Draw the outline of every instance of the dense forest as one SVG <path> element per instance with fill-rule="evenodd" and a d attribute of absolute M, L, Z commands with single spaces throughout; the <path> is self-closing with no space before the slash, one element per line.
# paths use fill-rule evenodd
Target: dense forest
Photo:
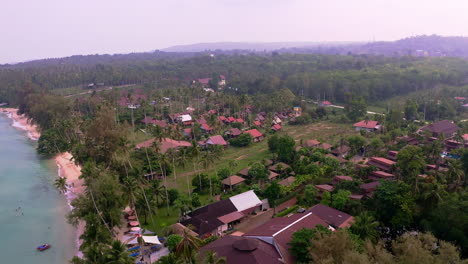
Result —
<path fill-rule="evenodd" d="M 189 87 L 192 80 L 216 76 L 223 73 L 227 79 L 227 86 L 239 93 L 255 94 L 260 93 L 271 93 L 282 88 L 287 88 L 297 95 L 301 95 L 311 98 L 321 98 L 344 103 L 350 95 L 361 96 L 368 101 L 379 101 L 417 91 L 434 88 L 441 84 L 457 86 L 467 83 L 468 62 L 462 59 L 448 58 L 391 57 L 359 55 L 340 56 L 336 55 L 300 54 L 284 54 L 274 53 L 266 55 L 231 55 L 185 54 L 156 52 L 144 54 L 79 56 L 61 59 L 38 61 L 14 65 L 5 65 L 0 68 L 0 101 L 14 103 L 19 89 L 24 89 L 26 82 L 42 90 L 51 90 L 76 86 L 85 87 L 91 83 L 99 83 L 109 86 L 131 84 L 141 84 L 151 88 Z"/>

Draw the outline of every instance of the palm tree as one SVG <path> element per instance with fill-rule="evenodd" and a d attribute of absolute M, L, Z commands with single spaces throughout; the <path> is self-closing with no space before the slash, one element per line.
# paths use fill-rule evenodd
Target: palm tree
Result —
<path fill-rule="evenodd" d="M 424 202 L 428 208 L 432 209 L 433 208 L 441 201 L 442 201 L 443 197 L 446 193 L 445 188 L 445 186 L 436 182 L 432 183 L 423 183 L 422 188 L 421 197 Z"/>
<path fill-rule="evenodd" d="M 58 189 L 60 193 L 65 193 L 67 190 L 68 184 L 67 186 L 66 178 L 64 177 L 58 177 L 54 182 L 54 186 Z"/>
<path fill-rule="evenodd" d="M 175 255 L 177 254 L 171 253 L 170 254 L 162 257 L 155 263 L 160 264 L 184 264 L 185 262 L 180 258 Z"/>
<path fill-rule="evenodd" d="M 135 260 L 131 257 L 130 257 L 128 252 L 126 246 L 118 240 L 114 240 L 111 245 L 111 246 L 107 251 L 105 255 L 106 261 L 106 263 L 111 264 L 133 264 Z"/>
<path fill-rule="evenodd" d="M 207 253 L 206 251 L 203 261 L 204 264 L 223 264 L 227 263 L 227 261 L 225 257 L 218 257 L 216 252 L 212 251 L 208 251 Z"/>
<path fill-rule="evenodd" d="M 152 181 L 152 183 L 151 188 L 156 199 L 156 202 L 159 206 L 159 199 L 163 200 L 164 202 L 166 198 L 165 194 L 166 190 L 166 187 L 162 185 L 160 180 L 154 180 L 156 181 Z"/>
<path fill-rule="evenodd" d="M 375 220 L 375 219 L 368 211 L 361 213 L 360 215 L 356 217 L 356 220 L 351 227 L 351 232 L 359 236 L 362 240 L 368 239 L 374 242 L 378 241 L 379 235 L 379 231 L 378 233 L 377 227 L 379 226 L 379 222 Z"/>
<path fill-rule="evenodd" d="M 187 263 L 194 263 L 193 254 L 199 249 L 202 244 L 201 240 L 191 235 L 188 231 L 189 230 L 184 230 L 183 238 L 182 239 L 177 245 L 175 249 L 175 252 L 177 256 L 181 258 Z"/>

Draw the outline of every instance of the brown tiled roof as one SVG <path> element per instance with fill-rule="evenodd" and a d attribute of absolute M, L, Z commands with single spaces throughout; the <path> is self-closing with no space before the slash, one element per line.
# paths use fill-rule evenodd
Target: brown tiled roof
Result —
<path fill-rule="evenodd" d="M 179 222 L 185 226 L 191 225 L 195 228 L 192 230 L 202 236 L 213 231 L 224 224 L 217 218 L 226 215 L 232 212 L 236 212 L 238 210 L 231 201 L 230 199 L 226 199 L 205 206 L 197 209 L 188 215 L 192 218 Z"/>
<path fill-rule="evenodd" d="M 324 191 L 333 192 L 335 189 L 335 187 L 327 184 L 323 184 L 321 185 L 315 185 L 316 188 L 322 191 Z"/>
<path fill-rule="evenodd" d="M 331 145 L 327 143 L 323 143 L 319 145 L 318 148 L 320 148 L 326 150 L 331 149 L 332 145 Z"/>
<path fill-rule="evenodd" d="M 294 263 L 294 258 L 289 251 L 290 243 L 293 234 L 303 228 L 307 228 L 311 229 L 319 225 L 326 227 L 329 225 L 324 220 L 310 213 L 305 213 L 303 214 L 295 214 L 289 217 L 282 217 L 274 218 L 260 226 L 244 234 L 245 237 L 270 237 L 273 239 L 279 250 L 286 263 Z"/>
<path fill-rule="evenodd" d="M 380 182 L 376 181 L 374 181 L 372 182 L 360 185 L 360 188 L 366 192 L 372 192 L 376 190 L 376 189 L 380 184 Z"/>
<path fill-rule="evenodd" d="M 334 178 L 339 181 L 353 181 L 353 178 L 349 176 L 335 176 Z"/>
<path fill-rule="evenodd" d="M 279 185 L 288 186 L 289 186 L 294 182 L 295 178 L 292 176 L 291 176 L 287 178 L 282 180 L 278 183 Z"/>
<path fill-rule="evenodd" d="M 371 173 L 374 177 L 375 176 L 379 178 L 385 179 L 386 178 L 390 178 L 394 177 L 394 175 L 383 171 L 374 171 Z"/>
<path fill-rule="evenodd" d="M 256 263 L 261 264 L 284 264 L 280 259 L 281 257 L 273 245 L 267 243 L 258 239 L 245 237 L 228 235 L 214 241 L 199 249 L 202 256 L 207 252 L 214 251 L 218 257 L 226 257 L 226 264 L 252 264 Z"/>
<path fill-rule="evenodd" d="M 278 167 L 278 165 L 281 165 L 283 170 L 287 168 L 291 168 L 290 167 L 289 165 L 282 162 L 280 162 L 276 164 L 268 167 L 268 169 L 273 171 L 277 171 Z"/>
<path fill-rule="evenodd" d="M 277 177 L 278 176 L 280 175 L 272 171 L 269 171 L 269 174 L 268 179 L 271 180 Z"/>
<path fill-rule="evenodd" d="M 245 179 L 241 177 L 236 175 L 233 175 L 226 178 L 227 179 L 222 180 L 222 183 L 225 185 L 232 186 L 241 183 L 245 181 Z"/>
<path fill-rule="evenodd" d="M 245 168 L 239 171 L 238 174 L 243 175 L 241 176 L 246 176 L 250 175 L 248 173 L 251 167 L 246 167 L 248 168 Z"/>
<path fill-rule="evenodd" d="M 307 211 L 312 213 L 322 219 L 329 224 L 337 228 L 347 227 L 350 226 L 350 222 L 354 219 L 352 216 L 340 211 L 322 204 L 317 204 Z"/>
<path fill-rule="evenodd" d="M 256 138 L 264 136 L 261 134 L 263 133 L 261 133 L 256 129 L 252 129 L 244 132 L 245 133 L 251 134 L 253 138 Z"/>
<path fill-rule="evenodd" d="M 320 143 L 320 142 L 314 139 L 310 140 L 308 140 L 302 145 L 305 147 L 315 147 L 321 144 Z"/>
<path fill-rule="evenodd" d="M 230 130 L 230 134 L 233 136 L 238 136 L 243 133 L 242 132 L 242 131 L 237 128 L 233 128 Z"/>
<path fill-rule="evenodd" d="M 460 128 L 455 124 L 451 121 L 447 120 L 442 120 L 421 128 L 421 130 L 425 131 L 426 130 L 430 131 L 430 132 L 438 134 L 443 133 L 447 136 L 452 134 L 459 130 Z"/>
<path fill-rule="evenodd" d="M 240 219 L 244 217 L 245 216 L 242 212 L 238 212 L 236 211 L 220 217 L 218 217 L 218 221 L 219 220 L 224 223 L 227 224 Z"/>

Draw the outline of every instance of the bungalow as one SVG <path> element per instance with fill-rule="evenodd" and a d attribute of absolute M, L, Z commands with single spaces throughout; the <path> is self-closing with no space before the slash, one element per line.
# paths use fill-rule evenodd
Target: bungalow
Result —
<path fill-rule="evenodd" d="M 382 171 L 373 171 L 369 177 L 369 179 L 376 180 L 384 179 L 385 180 L 391 180 L 395 179 L 395 176 L 392 174 Z"/>
<path fill-rule="evenodd" d="M 442 120 L 421 128 L 418 132 L 423 132 L 427 131 L 434 137 L 438 137 L 442 135 L 446 138 L 448 138 L 453 137 L 460 128 L 455 124 L 451 121 L 447 120 Z"/>
<path fill-rule="evenodd" d="M 269 221 L 244 234 L 243 237 L 258 239 L 272 245 L 277 251 L 281 257 L 281 263 L 291 264 L 295 263 L 295 259 L 289 250 L 292 237 L 295 232 L 304 228 L 312 229 L 319 225 L 324 227 L 328 227 L 328 224 L 323 220 L 311 212 L 308 212 L 303 214 L 294 214 L 288 217 L 278 217 L 270 219 Z M 239 263 L 277 263 L 275 262 L 260 262 L 258 259 L 253 262 L 236 262 Z"/>
<path fill-rule="evenodd" d="M 338 184 L 342 182 L 351 181 L 353 181 L 353 178 L 349 176 L 335 176 L 332 181 L 333 186 L 334 185 Z"/>
<path fill-rule="evenodd" d="M 193 138 L 192 130 L 191 128 L 187 128 L 182 130 L 184 136 L 185 136 L 191 139 Z"/>
<path fill-rule="evenodd" d="M 235 138 L 242 134 L 242 131 L 240 129 L 236 128 L 233 128 L 225 132 L 225 135 L 230 138 Z"/>
<path fill-rule="evenodd" d="M 359 122 L 354 124 L 353 126 L 354 126 L 356 131 L 360 131 L 363 130 L 368 132 L 372 132 L 380 129 L 381 127 L 378 122 L 378 121 L 367 120 L 363 120 Z"/>
<path fill-rule="evenodd" d="M 237 118 L 237 120 L 236 118 L 234 122 L 244 124 L 244 120 L 241 118 Z"/>
<path fill-rule="evenodd" d="M 339 157 L 343 158 L 347 156 L 351 149 L 350 147 L 346 145 L 341 145 L 343 146 L 339 146 L 331 150 L 331 153 L 338 157 Z"/>
<path fill-rule="evenodd" d="M 280 185 L 285 186 L 287 186 L 285 187 L 291 186 L 295 179 L 296 178 L 292 176 L 288 176 L 290 177 L 284 179 L 277 183 Z"/>
<path fill-rule="evenodd" d="M 228 189 L 228 188 L 232 190 L 234 188 L 244 183 L 245 181 L 245 179 L 241 177 L 236 175 L 233 175 L 228 177 L 223 180 L 222 179 L 222 183 L 224 187 L 224 189 Z"/>
<path fill-rule="evenodd" d="M 260 127 L 262 126 L 262 123 L 259 121 L 255 120 L 254 123 L 255 126 Z"/>
<path fill-rule="evenodd" d="M 202 86 L 203 87 L 207 87 L 205 88 L 209 87 L 209 83 L 211 80 L 211 78 L 202 78 L 197 80 Z"/>
<path fill-rule="evenodd" d="M 316 147 L 324 150 L 329 151 L 330 151 L 332 147 L 333 146 L 327 143 L 323 143 L 319 145 Z"/>
<path fill-rule="evenodd" d="M 277 173 L 280 173 L 284 171 L 286 169 L 291 167 L 288 164 L 281 162 L 278 163 L 270 166 L 269 165 L 268 169 Z"/>
<path fill-rule="evenodd" d="M 310 148 L 319 146 L 320 144 L 320 142 L 314 139 L 310 140 L 308 140 L 304 143 L 301 145 L 304 147 Z"/>
<path fill-rule="evenodd" d="M 209 124 L 203 123 L 205 124 L 201 124 L 200 129 L 205 133 L 209 134 L 213 132 L 213 128 L 208 125 Z"/>
<path fill-rule="evenodd" d="M 219 75 L 219 79 L 218 86 L 225 86 L 226 84 L 226 79 L 224 75 Z"/>
<path fill-rule="evenodd" d="M 217 145 L 222 146 L 226 148 L 228 145 L 227 143 L 221 135 L 217 135 L 209 138 L 206 142 L 207 145 Z"/>
<path fill-rule="evenodd" d="M 276 132 L 280 131 L 282 128 L 282 126 L 280 124 L 276 124 L 272 126 L 271 129 Z"/>
<path fill-rule="evenodd" d="M 269 171 L 269 173 L 268 180 L 272 181 L 276 179 L 276 178 L 280 175 L 272 171 Z"/>
<path fill-rule="evenodd" d="M 246 192 L 233 196 L 228 199 L 219 201 L 199 208 L 188 214 L 186 219 L 180 222 L 183 226 L 188 227 L 189 225 L 193 226 L 193 231 L 196 232 L 199 237 L 204 238 L 211 236 L 220 236 L 231 227 L 245 218 L 248 214 L 262 210 L 262 203 L 259 198 L 255 195 L 254 191 L 251 190 Z"/>
<path fill-rule="evenodd" d="M 227 118 L 227 122 L 229 123 L 233 123 L 237 120 L 233 117 L 231 116 Z"/>
<path fill-rule="evenodd" d="M 256 129 L 253 129 L 243 132 L 246 133 L 250 134 L 253 138 L 254 142 L 258 142 L 263 140 L 264 138 L 263 134 L 261 133 Z"/>
<path fill-rule="evenodd" d="M 318 196 L 321 197 L 324 192 L 330 192 L 330 193 L 334 191 L 335 189 L 335 187 L 327 184 L 323 184 L 321 185 L 315 185 L 315 188 L 319 190 Z"/>
<path fill-rule="evenodd" d="M 396 158 L 398 154 L 398 151 L 388 151 L 387 156 L 387 158 L 393 161 L 396 161 Z"/>
<path fill-rule="evenodd" d="M 219 116 L 218 118 L 221 122 L 226 123 L 227 122 L 227 118 L 224 116 Z"/>
<path fill-rule="evenodd" d="M 367 197 L 372 197 L 373 195 L 373 193 L 381 183 L 378 181 L 374 181 L 372 182 L 360 185 L 360 188 Z"/>
<path fill-rule="evenodd" d="M 393 170 L 393 166 L 397 163 L 396 162 L 385 158 L 377 157 L 371 157 L 367 164 L 374 166 L 382 170 L 389 172 Z"/>
<path fill-rule="evenodd" d="M 250 177 L 249 175 L 249 171 L 251 167 L 246 167 L 248 168 L 245 168 L 239 171 L 238 174 L 244 177 Z"/>
<path fill-rule="evenodd" d="M 178 115 L 177 119 L 179 122 L 186 126 L 194 124 L 193 123 L 192 117 L 188 114 L 184 114 L 179 116 Z"/>
<path fill-rule="evenodd" d="M 307 211 L 318 217 L 326 222 L 326 223 L 335 228 L 347 228 L 351 226 L 351 225 L 354 221 L 354 217 L 345 213 L 335 209 L 322 204 L 317 204 L 311 208 Z"/>

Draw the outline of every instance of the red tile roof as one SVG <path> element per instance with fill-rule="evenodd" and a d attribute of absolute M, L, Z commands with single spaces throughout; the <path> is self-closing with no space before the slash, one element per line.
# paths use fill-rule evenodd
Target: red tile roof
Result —
<path fill-rule="evenodd" d="M 377 181 L 373 181 L 375 182 L 372 182 L 360 185 L 360 188 L 366 192 L 366 193 L 375 191 L 376 189 L 380 184 L 381 183 Z"/>
<path fill-rule="evenodd" d="M 208 131 L 213 130 L 209 125 L 205 123 L 206 124 L 202 124 L 201 127 L 202 129 Z"/>
<path fill-rule="evenodd" d="M 206 142 L 207 144 L 218 145 L 227 146 L 227 143 L 221 135 L 215 135 L 217 136 L 213 136 L 209 138 Z"/>
<path fill-rule="evenodd" d="M 244 120 L 241 118 L 239 118 L 235 120 L 235 122 L 240 123 L 244 123 Z"/>
<path fill-rule="evenodd" d="M 395 175 L 382 171 L 373 171 L 371 174 L 376 177 L 384 179 L 389 178 L 393 178 L 394 176 Z"/>
<path fill-rule="evenodd" d="M 243 133 L 242 132 L 242 131 L 237 128 L 233 128 L 231 129 L 230 130 L 230 134 L 233 136 L 238 136 Z"/>
<path fill-rule="evenodd" d="M 378 122 L 377 121 L 367 120 L 369 121 L 364 120 L 354 124 L 353 126 L 356 127 L 364 128 L 369 129 L 375 129 L 378 124 Z"/>
<path fill-rule="evenodd" d="M 272 130 L 277 131 L 281 130 L 282 126 L 280 124 L 276 124 L 272 126 Z"/>
<path fill-rule="evenodd" d="M 332 103 L 328 101 L 322 101 L 321 104 L 324 105 L 331 105 Z"/>
<path fill-rule="evenodd" d="M 246 131 L 243 133 L 248 133 L 252 135 L 253 138 L 256 138 L 264 136 L 261 134 L 263 133 L 261 133 L 256 129 L 253 129 Z"/>
<path fill-rule="evenodd" d="M 374 165 L 371 163 L 377 163 L 382 164 L 386 166 L 391 166 L 395 164 L 396 162 L 385 158 L 379 157 L 371 157 L 370 161 L 369 159 L 369 164 Z"/>
<path fill-rule="evenodd" d="M 234 122 L 237 120 L 233 117 L 231 116 L 227 118 L 227 121 L 230 122 Z"/>
<path fill-rule="evenodd" d="M 446 136 L 450 136 L 451 135 L 460 129 L 458 126 L 451 121 L 447 120 L 442 120 L 429 125 L 422 128 L 420 129 L 423 131 L 427 130 L 437 135 L 442 133 Z"/>
<path fill-rule="evenodd" d="M 202 84 L 207 85 L 211 79 L 212 78 L 202 78 L 197 80 L 199 81 L 197 82 L 200 82 Z"/>
<path fill-rule="evenodd" d="M 222 121 L 226 121 L 227 120 L 225 116 L 219 116 L 219 120 Z"/>
<path fill-rule="evenodd" d="M 259 126 L 261 126 L 261 122 L 259 121 L 254 121 L 254 125 Z"/>

